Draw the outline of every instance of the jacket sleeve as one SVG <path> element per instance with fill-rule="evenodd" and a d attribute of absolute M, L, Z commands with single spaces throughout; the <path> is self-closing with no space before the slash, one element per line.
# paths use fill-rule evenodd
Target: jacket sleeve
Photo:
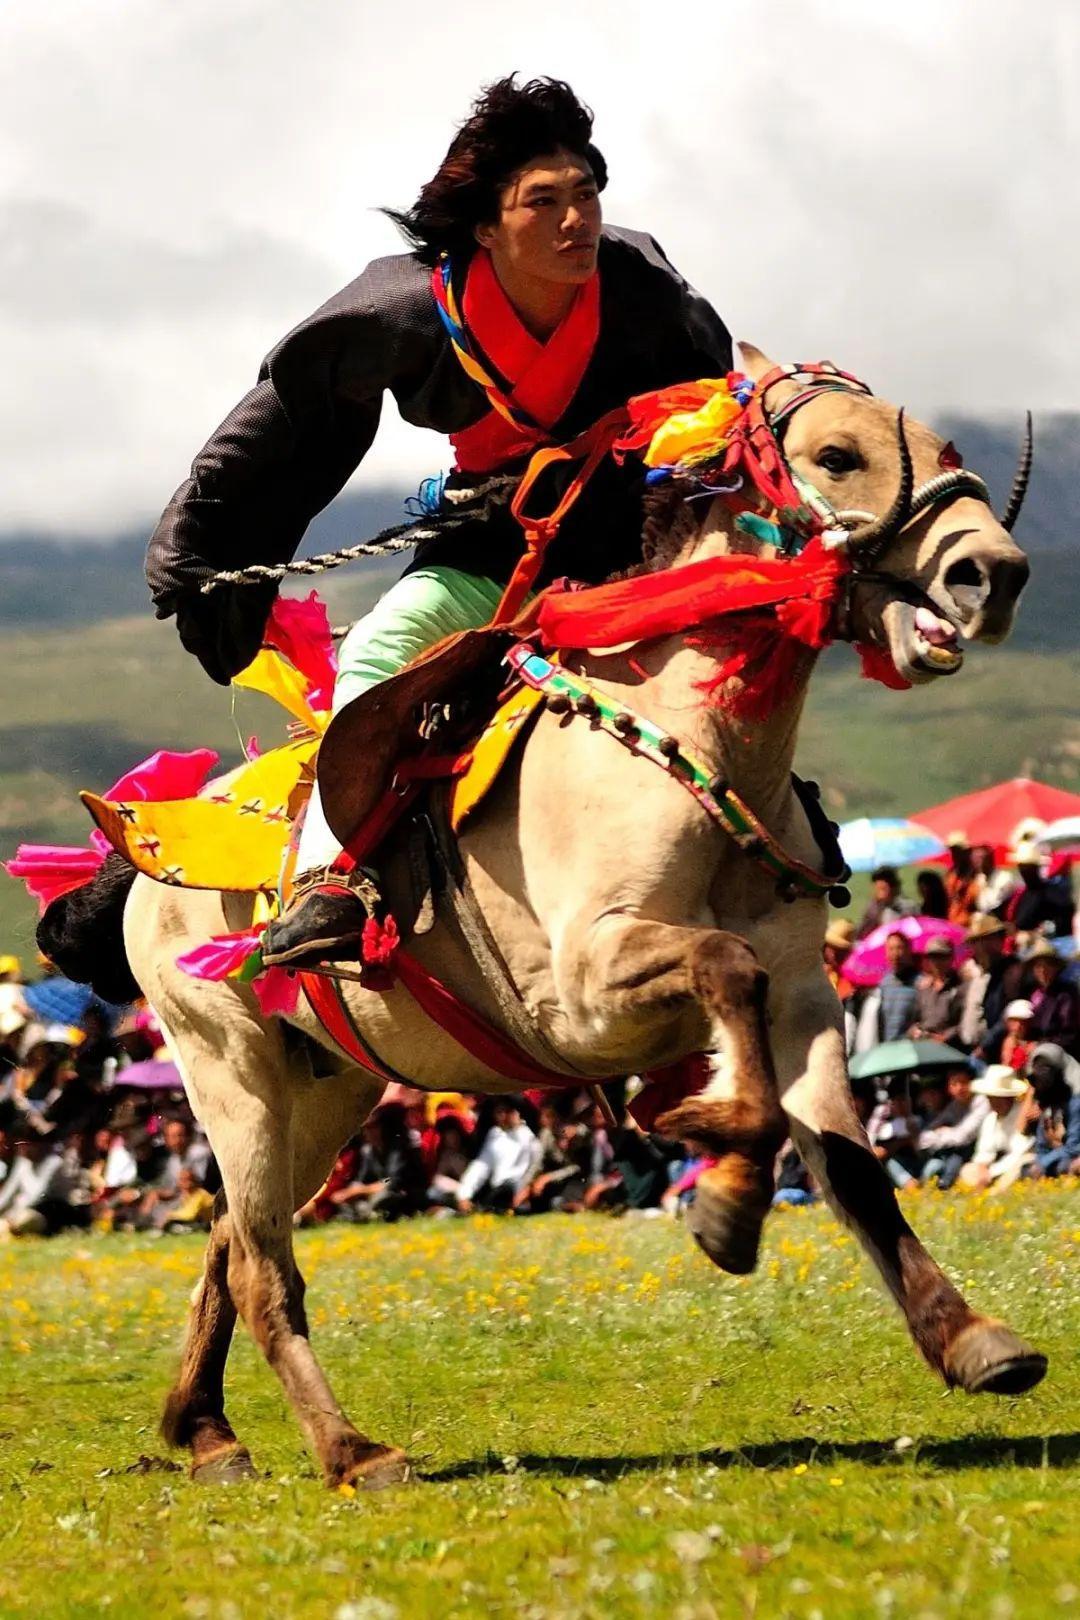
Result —
<path fill-rule="evenodd" d="M 379 423 L 382 396 L 417 359 L 411 351 L 422 338 L 409 309 L 423 285 L 421 277 L 387 273 L 395 261 L 379 261 L 291 333 L 266 357 L 253 390 L 237 405 L 196 456 L 190 474 L 171 499 L 148 545 L 147 578 L 159 618 L 176 613 L 182 640 L 215 678 L 227 680 L 254 656 L 275 590 L 273 586 L 222 587 L 203 597 L 198 587 L 219 569 L 288 562 L 295 553 L 310 521 L 339 491 L 370 448 Z"/>

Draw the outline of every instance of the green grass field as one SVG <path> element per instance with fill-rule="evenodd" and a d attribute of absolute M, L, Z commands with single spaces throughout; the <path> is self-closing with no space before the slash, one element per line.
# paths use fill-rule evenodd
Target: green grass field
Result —
<path fill-rule="evenodd" d="M 407 1447 L 421 1466 L 417 1482 L 376 1496 L 331 1494 L 320 1484 L 272 1375 L 242 1336 L 230 1367 L 230 1414 L 264 1478 L 248 1486 L 195 1487 L 166 1454 L 155 1421 L 176 1358 L 181 1319 L 199 1264 L 200 1240 L 78 1237 L 0 1249 L 0 1613 L 6 1616 L 324 1616 L 334 1620 L 411 1620 L 415 1617 L 766 1617 L 991 1616 L 991 1620 L 1075 1613 L 1080 1605 L 1077 1474 L 1080 1463 L 1077 1266 L 1080 1255 L 1080 1188 L 1020 1188 L 1000 1199 L 926 1195 L 912 1201 L 917 1227 L 976 1304 L 1005 1316 L 1052 1357 L 1047 1383 L 1015 1402 L 946 1394 L 922 1366 L 853 1242 L 820 1210 L 774 1215 L 760 1271 L 748 1281 L 721 1277 L 669 1223 L 582 1217 L 328 1229 L 298 1238 L 315 1340 L 340 1397 L 363 1428 Z"/>

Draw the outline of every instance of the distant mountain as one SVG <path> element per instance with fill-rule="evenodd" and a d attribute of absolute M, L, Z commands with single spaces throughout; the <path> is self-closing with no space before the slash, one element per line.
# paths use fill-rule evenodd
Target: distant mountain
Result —
<path fill-rule="evenodd" d="M 85 624 L 150 611 L 142 567 L 149 522 L 144 532 L 121 534 L 112 541 L 47 537 L 24 531 L 0 532 L 0 627 Z M 1077 478 L 1080 473 L 1080 413 L 1043 413 L 1037 417 L 1035 470 L 1017 537 L 1036 559 L 1034 580 L 1021 623 L 1021 640 L 1038 624 L 1038 645 L 1073 645 L 1080 586 L 1072 587 L 1072 555 L 1077 543 Z M 943 416 L 934 425 L 958 444 L 967 463 L 986 478 L 1000 511 L 1015 471 L 1023 418 L 1018 410 L 1015 421 L 999 417 Z M 312 523 L 301 554 L 330 550 L 367 538 L 404 518 L 405 490 L 381 489 L 340 497 Z M 333 576 L 333 608 L 396 576 L 401 560 L 395 557 L 383 564 L 369 559 Z"/>

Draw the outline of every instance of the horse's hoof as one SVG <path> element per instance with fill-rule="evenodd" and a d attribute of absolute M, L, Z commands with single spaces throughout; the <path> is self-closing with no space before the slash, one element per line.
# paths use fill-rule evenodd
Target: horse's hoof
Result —
<path fill-rule="evenodd" d="M 193 1462 L 190 1473 L 191 1479 L 201 1484 L 235 1484 L 256 1479 L 258 1475 L 247 1448 L 241 1445 L 224 1448 L 199 1462 Z"/>
<path fill-rule="evenodd" d="M 983 1393 L 1014 1396 L 1024 1393 L 1036 1386 L 1045 1376 L 1048 1365 L 1047 1357 L 1031 1348 L 1004 1324 L 980 1317 L 961 1331 L 947 1349 L 944 1360 L 944 1369 L 947 1380 L 970 1394 Z"/>
<path fill-rule="evenodd" d="M 693 1201 L 686 1211 L 686 1223 L 695 1240 L 713 1263 L 730 1274 L 747 1275 L 753 1271 L 757 1263 L 764 1218 L 768 1205 L 763 1206 L 756 1200 L 734 1197 L 711 1183 L 716 1171 L 707 1171 L 699 1179 Z"/>
<path fill-rule="evenodd" d="M 367 1453 L 356 1460 L 342 1477 L 331 1482 L 335 1487 L 350 1486 L 355 1490 L 375 1491 L 408 1482 L 413 1472 L 412 1464 L 406 1453 L 398 1448 L 383 1446 L 371 1446 Z"/>

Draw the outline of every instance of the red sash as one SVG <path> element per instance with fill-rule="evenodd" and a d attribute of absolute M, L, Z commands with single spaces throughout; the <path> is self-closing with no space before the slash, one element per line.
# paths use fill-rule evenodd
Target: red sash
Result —
<path fill-rule="evenodd" d="M 594 350 L 599 331 L 600 293 L 598 273 L 583 284 L 566 316 L 548 340 L 542 344 L 525 328 L 497 279 L 489 252 L 480 249 L 470 262 L 461 310 L 471 338 L 510 386 L 508 398 L 543 429 L 551 429 L 567 409 L 579 387 Z M 474 425 L 451 436 L 458 469 L 468 472 L 488 472 L 552 440 L 544 433 L 509 421 L 493 408 Z"/>

